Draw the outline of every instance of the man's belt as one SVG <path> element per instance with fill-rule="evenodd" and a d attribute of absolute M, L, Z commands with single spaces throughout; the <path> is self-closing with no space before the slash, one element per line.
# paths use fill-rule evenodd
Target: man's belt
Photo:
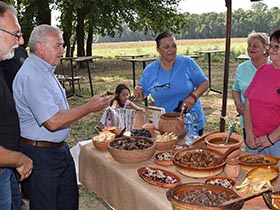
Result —
<path fill-rule="evenodd" d="M 33 146 L 38 147 L 44 147 L 48 148 L 59 147 L 63 146 L 65 142 L 64 141 L 59 143 L 55 143 L 46 141 L 40 141 L 32 140 L 22 137 L 21 136 L 20 140 L 22 143 Z"/>

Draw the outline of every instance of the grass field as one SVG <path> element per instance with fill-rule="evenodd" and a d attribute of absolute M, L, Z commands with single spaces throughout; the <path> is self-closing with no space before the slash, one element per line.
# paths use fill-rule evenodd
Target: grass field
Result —
<path fill-rule="evenodd" d="M 93 49 L 93 54 L 102 56 L 105 58 L 91 62 L 91 70 L 95 93 L 103 93 L 107 91 L 113 91 L 118 83 L 126 83 L 132 89 L 132 67 L 131 63 L 122 61 L 121 59 L 114 59 L 116 55 L 124 55 L 132 53 L 147 53 L 154 57 L 158 56 L 156 51 L 154 41 L 148 42 L 111 43 L 101 44 L 94 44 Z M 239 125 L 239 121 L 231 95 L 231 87 L 233 82 L 236 66 L 243 61 L 235 59 L 236 55 L 245 53 L 246 43 L 246 39 L 232 39 L 232 49 L 234 49 L 230 63 L 228 90 L 227 111 L 226 132 L 235 121 L 238 125 L 235 132 L 241 134 L 241 129 Z M 78 141 L 90 139 L 98 132 L 94 129 L 99 122 L 102 112 L 90 114 L 72 125 L 72 130 L 68 140 L 69 146 L 74 146 Z M 222 94 L 217 93 L 210 91 L 208 94 L 201 97 L 207 120 L 205 128 L 205 132 L 219 129 L 220 118 L 222 106 Z M 207 40 L 178 40 L 178 54 L 195 54 L 197 50 L 218 49 L 224 49 L 224 39 L 209 39 Z M 109 209 L 96 194 L 92 193 L 81 187 L 80 190 L 80 210 L 104 210 Z M 222 52 L 213 56 L 212 69 L 212 87 L 219 90 L 223 90 L 224 55 Z M 84 97 L 68 98 L 70 106 L 74 107 L 85 102 L 90 96 L 87 73 L 85 69 L 77 69 L 77 73 L 85 78 L 81 82 L 82 87 L 80 92 Z M 205 55 L 203 55 L 196 60 L 207 76 L 208 74 L 208 63 Z M 136 78 L 139 79 L 142 71 L 142 63 L 137 63 L 136 66 L 137 73 Z M 61 73 L 61 66 L 59 66 L 56 73 Z M 67 69 L 67 63 L 64 63 L 64 70 Z M 68 92 L 70 87 L 66 84 Z M 142 102 L 136 102 L 142 104 Z"/>

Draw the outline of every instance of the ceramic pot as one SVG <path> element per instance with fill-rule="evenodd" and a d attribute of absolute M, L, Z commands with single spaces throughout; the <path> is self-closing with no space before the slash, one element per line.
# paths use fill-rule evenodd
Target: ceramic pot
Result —
<path fill-rule="evenodd" d="M 227 157 L 229 158 L 234 158 L 239 156 L 241 152 L 241 145 L 243 142 L 243 138 L 239 135 L 233 132 L 227 144 L 225 144 L 225 141 L 228 135 L 228 132 L 220 132 L 218 133 L 214 133 L 209 135 L 205 137 L 205 141 L 207 145 L 207 148 L 216 150 L 224 153 L 225 152 L 231 147 L 238 145 L 240 148 L 233 152 Z"/>
<path fill-rule="evenodd" d="M 166 113 L 161 115 L 160 118 L 158 125 L 159 130 L 169 133 L 169 132 L 173 132 L 178 136 L 185 130 L 184 127 L 184 118 L 179 116 L 181 115 L 180 114 L 175 112 L 173 113 Z"/>

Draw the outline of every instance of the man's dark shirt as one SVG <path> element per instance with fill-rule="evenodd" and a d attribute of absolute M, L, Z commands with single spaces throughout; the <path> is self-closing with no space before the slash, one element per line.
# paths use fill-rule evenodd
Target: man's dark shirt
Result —
<path fill-rule="evenodd" d="M 15 76 L 18 71 L 22 65 L 24 61 L 28 56 L 26 50 L 22 47 L 21 46 L 15 49 L 15 55 L 12 59 L 6 60 L 0 62 L 0 67 L 4 68 L 3 69 L 3 72 L 5 77 L 5 81 L 6 81 L 9 88 L 12 93 L 12 84 Z"/>
<path fill-rule="evenodd" d="M 1 66 L 0 68 L 0 146 L 2 146 L 8 149 L 12 150 L 16 150 L 18 149 L 20 133 L 18 116 L 12 94 L 8 87 L 4 78 L 4 76 Z"/>

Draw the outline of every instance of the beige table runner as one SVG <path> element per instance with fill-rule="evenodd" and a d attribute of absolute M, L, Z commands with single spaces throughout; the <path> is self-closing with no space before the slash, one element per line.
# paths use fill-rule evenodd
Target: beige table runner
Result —
<path fill-rule="evenodd" d="M 101 152 L 95 149 L 95 148 L 91 142 L 81 148 L 79 160 L 79 178 L 82 185 L 96 193 L 108 203 L 117 210 L 172 210 L 171 203 L 167 200 L 166 195 L 167 189 L 162 188 L 148 184 L 139 177 L 137 173 L 137 169 L 144 166 L 149 166 L 167 169 L 177 174 L 181 178 L 183 183 L 194 182 L 203 182 L 205 179 L 195 179 L 184 176 L 177 172 L 174 166 L 165 167 L 155 164 L 152 159 L 141 163 L 133 164 L 123 164 L 118 162 L 113 159 L 109 152 Z M 250 206 L 244 205 L 243 210 L 261 210 L 266 209 L 262 206 Z M 243 180 L 245 177 L 245 171 L 241 170 L 241 173 L 237 182 Z M 279 187 L 279 180 L 277 180 L 277 190 Z"/>

